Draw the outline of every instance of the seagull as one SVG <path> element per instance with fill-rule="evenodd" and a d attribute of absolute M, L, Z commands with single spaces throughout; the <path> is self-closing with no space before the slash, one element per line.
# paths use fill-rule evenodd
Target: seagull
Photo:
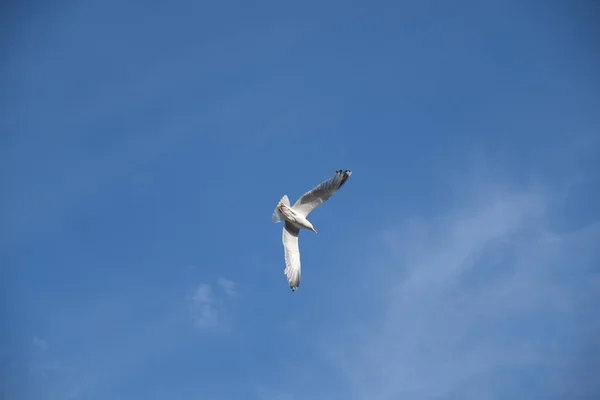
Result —
<path fill-rule="evenodd" d="M 311 222 L 307 218 L 310 212 L 333 196 L 346 182 L 353 173 L 349 170 L 337 170 L 331 178 L 321 183 L 300 197 L 293 206 L 290 206 L 290 201 L 287 195 L 282 196 L 275 209 L 271 220 L 276 223 L 284 221 L 282 237 L 286 267 L 284 273 L 293 292 L 299 287 L 301 271 L 300 255 L 298 243 L 298 236 L 301 229 L 307 229 L 317 233 Z"/>

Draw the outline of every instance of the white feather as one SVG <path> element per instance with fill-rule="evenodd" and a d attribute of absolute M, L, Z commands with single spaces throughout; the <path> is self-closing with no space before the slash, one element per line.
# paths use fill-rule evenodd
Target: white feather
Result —
<path fill-rule="evenodd" d="M 286 267 L 284 272 L 286 276 L 291 289 L 294 291 L 300 286 L 301 266 L 298 239 L 299 229 L 295 227 L 290 223 L 286 221 L 282 234 L 282 241 L 284 246 L 285 260 Z"/>
<path fill-rule="evenodd" d="M 290 202 L 288 196 L 284 195 L 280 200 L 277 205 L 273 213 L 272 218 L 272 222 L 277 223 L 281 221 L 282 220 L 282 216 L 280 212 L 279 211 L 279 207 L 281 204 L 285 204 L 286 206 L 290 206 Z"/>

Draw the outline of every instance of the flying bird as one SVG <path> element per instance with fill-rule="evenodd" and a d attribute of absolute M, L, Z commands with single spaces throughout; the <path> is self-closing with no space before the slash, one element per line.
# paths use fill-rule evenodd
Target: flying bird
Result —
<path fill-rule="evenodd" d="M 284 272 L 292 291 L 294 291 L 299 287 L 301 271 L 300 255 L 298 241 L 298 236 L 301 229 L 307 229 L 313 231 L 316 235 L 317 231 L 307 217 L 314 209 L 326 201 L 338 191 L 346 182 L 352 173 L 350 170 L 338 170 L 330 179 L 323 182 L 299 198 L 292 207 L 287 195 L 283 196 L 275 209 L 272 217 L 272 221 L 277 223 L 283 220 L 284 224 L 282 236 L 286 267 Z"/>

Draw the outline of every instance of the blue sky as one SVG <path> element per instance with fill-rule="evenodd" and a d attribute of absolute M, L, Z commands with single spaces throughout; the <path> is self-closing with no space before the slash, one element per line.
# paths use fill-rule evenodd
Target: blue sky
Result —
<path fill-rule="evenodd" d="M 594 9 L 549 1 L 542 6 L 519 1 L 307 2 L 128 2 L 62 2 L 52 7 L 36 2 L 5 8 L 0 119 L 2 306 L 0 310 L 0 393 L 7 399 L 246 399 L 250 400 L 347 399 L 593 399 L 600 393 L 600 321 L 596 315 L 600 294 L 600 205 L 599 174 L 600 87 Z M 310 217 L 319 234 L 301 233 L 303 270 L 301 289 L 292 294 L 285 279 L 280 225 L 271 223 L 271 213 L 283 193 L 294 199 L 341 168 L 354 171 L 347 185 Z"/>

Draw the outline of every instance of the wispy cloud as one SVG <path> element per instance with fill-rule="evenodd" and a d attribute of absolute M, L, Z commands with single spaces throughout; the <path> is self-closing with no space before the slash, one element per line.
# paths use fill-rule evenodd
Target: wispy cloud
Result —
<path fill-rule="evenodd" d="M 217 279 L 217 284 L 223 288 L 224 292 L 228 295 L 233 297 L 237 295 L 235 288 L 235 282 L 234 282 L 222 277 L 221 277 Z"/>
<path fill-rule="evenodd" d="M 201 283 L 196 288 L 191 298 L 191 305 L 195 326 L 200 329 L 207 329 L 219 327 L 224 327 L 228 326 L 230 322 L 227 317 L 224 299 L 218 296 L 211 285 L 207 283 Z M 225 278 L 219 278 L 216 284 L 222 287 L 227 297 L 233 297 L 236 295 L 235 288 L 235 282 L 229 280 Z"/>
<path fill-rule="evenodd" d="M 199 284 L 192 298 L 192 306 L 194 314 L 195 326 L 199 328 L 211 328 L 219 325 L 219 317 L 213 291 L 210 285 L 206 284 Z"/>
<path fill-rule="evenodd" d="M 48 346 L 48 345 L 47 341 L 39 338 L 35 335 L 34 334 L 33 341 L 33 345 L 43 350 L 43 351 L 47 350 Z"/>
<path fill-rule="evenodd" d="M 490 197 L 473 206 L 459 209 L 447 216 L 421 220 L 401 231 L 387 234 L 390 258 L 382 270 L 388 281 L 381 285 L 383 314 L 377 324 L 370 329 L 358 346 L 338 348 L 341 356 L 338 361 L 356 398 L 392 399 L 401 396 L 416 398 L 443 398 L 458 395 L 462 398 L 488 398 L 493 395 L 510 397 L 521 373 L 540 385 L 539 368 L 547 368 L 558 374 L 568 370 L 564 356 L 577 346 L 567 344 L 575 333 L 555 323 L 572 319 L 571 311 L 591 300 L 592 291 L 580 274 L 585 273 L 582 258 L 572 250 L 590 235 L 598 236 L 597 228 L 587 232 L 556 233 L 550 229 L 547 204 L 544 198 L 532 193 L 508 193 Z M 584 337 L 590 339 L 598 324 L 586 324 Z"/>

